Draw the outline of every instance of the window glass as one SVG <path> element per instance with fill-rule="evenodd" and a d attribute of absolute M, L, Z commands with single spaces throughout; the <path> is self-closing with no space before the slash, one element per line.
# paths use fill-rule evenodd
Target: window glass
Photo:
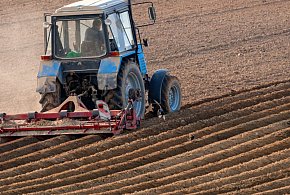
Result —
<path fill-rule="evenodd" d="M 128 48 L 132 48 L 132 45 L 134 45 L 134 43 L 132 31 L 129 15 L 129 13 L 128 12 L 124 12 L 120 14 L 120 18 L 126 33 L 127 37 L 126 37 L 128 41 L 125 42 L 125 46 Z"/>
<path fill-rule="evenodd" d="M 109 15 L 108 18 L 111 22 L 109 33 L 109 38 L 111 33 L 118 48 L 118 50 L 122 52 L 123 51 L 131 49 L 134 44 L 133 36 L 131 26 L 128 12 L 124 12 L 120 14 L 120 15 L 116 13 Z"/>
<path fill-rule="evenodd" d="M 44 30 L 48 31 L 46 33 L 45 51 L 45 55 L 51 55 L 51 26 L 50 26 Z"/>
<path fill-rule="evenodd" d="M 82 18 L 78 18 L 70 20 L 59 20 L 56 22 L 55 41 L 55 56 L 62 58 L 70 58 L 93 57 L 98 57 L 102 56 L 106 54 L 105 40 L 104 33 L 102 26 L 102 20 L 98 16 L 94 18 L 88 18 L 84 19 Z"/>

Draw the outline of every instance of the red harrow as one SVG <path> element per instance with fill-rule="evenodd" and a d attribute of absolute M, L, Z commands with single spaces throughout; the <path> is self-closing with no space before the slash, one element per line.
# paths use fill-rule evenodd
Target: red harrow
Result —
<path fill-rule="evenodd" d="M 122 110 L 110 110 L 107 104 L 103 101 L 96 101 L 97 109 L 92 110 L 88 110 L 77 96 L 70 96 L 59 106 L 49 111 L 41 113 L 33 112 L 24 114 L 8 115 L 4 113 L 0 113 L 0 137 L 26 136 L 31 135 L 49 135 L 72 134 L 97 134 L 101 133 L 106 134 L 119 134 L 126 129 L 136 129 L 140 124 L 140 120 L 136 115 L 133 105 L 134 101 L 133 99 L 129 99 L 127 107 Z"/>

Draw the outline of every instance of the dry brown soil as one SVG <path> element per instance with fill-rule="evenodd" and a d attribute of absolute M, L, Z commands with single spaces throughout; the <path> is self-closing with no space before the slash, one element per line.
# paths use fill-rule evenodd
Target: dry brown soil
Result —
<path fill-rule="evenodd" d="M 159 68 L 166 68 L 179 77 L 182 84 L 184 104 L 203 98 L 213 96 L 235 90 L 246 88 L 273 81 L 288 79 L 289 70 L 288 66 L 290 59 L 290 23 L 289 0 L 242 0 L 238 1 L 220 0 L 191 1 L 185 0 L 162 0 L 155 2 L 158 18 L 156 25 L 140 29 L 143 37 L 149 38 L 150 47 L 145 51 L 148 62 L 148 66 L 150 73 Z M 51 12 L 62 5 L 75 1 L 27 0 L 0 1 L 0 41 L 1 45 L 0 52 L 1 59 L 0 84 L 0 107 L 2 112 L 18 112 L 39 110 L 38 100 L 40 96 L 35 92 L 36 84 L 36 78 L 40 56 L 43 52 L 42 17 L 43 12 Z"/>
<path fill-rule="evenodd" d="M 150 47 L 145 50 L 150 73 L 159 68 L 166 68 L 179 77 L 182 85 L 184 107 L 180 112 L 168 115 L 166 122 L 156 118 L 145 121 L 142 128 L 137 131 L 106 139 L 95 135 L 81 137 L 63 136 L 48 138 L 27 137 L 14 140 L 2 140 L 0 147 L 0 194 L 24 194 L 28 193 L 41 194 L 87 194 L 91 193 L 110 194 L 124 194 L 128 193 L 143 194 L 255 194 L 290 194 L 290 128 L 289 124 L 290 108 L 289 70 L 290 54 L 290 0 L 207 0 L 201 1 L 179 0 L 154 0 L 158 16 L 156 25 L 141 29 L 142 36 L 149 38 Z M 39 96 L 35 92 L 39 58 L 43 51 L 42 36 L 42 15 L 74 0 L 47 0 L 0 1 L 0 54 L 1 58 L 0 73 L 0 110 L 13 113 L 40 109 L 38 103 Z"/>

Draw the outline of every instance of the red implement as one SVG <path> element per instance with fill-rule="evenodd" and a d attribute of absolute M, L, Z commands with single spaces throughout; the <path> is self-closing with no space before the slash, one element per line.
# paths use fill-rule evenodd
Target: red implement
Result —
<path fill-rule="evenodd" d="M 59 106 L 47 112 L 41 113 L 34 112 L 25 114 L 7 115 L 4 113 L 0 113 L 0 137 L 26 136 L 29 135 L 49 135 L 72 134 L 97 134 L 101 133 L 110 134 L 120 134 L 123 129 L 135 129 L 140 125 L 140 120 L 136 115 L 135 111 L 133 108 L 133 101 L 129 99 L 127 108 L 120 110 L 109 110 L 108 105 L 102 101 L 96 101 L 97 109 L 92 110 L 88 110 L 77 96 L 70 96 Z"/>

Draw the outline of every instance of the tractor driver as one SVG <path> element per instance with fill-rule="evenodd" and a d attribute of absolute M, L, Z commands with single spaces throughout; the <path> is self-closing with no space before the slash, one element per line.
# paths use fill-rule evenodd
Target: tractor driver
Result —
<path fill-rule="evenodd" d="M 82 45 L 82 52 L 85 52 L 87 56 L 88 55 L 94 55 L 92 56 L 98 55 L 96 56 L 101 55 L 106 52 L 105 50 L 105 46 L 104 33 L 102 30 L 102 20 L 98 18 L 96 19 L 94 19 L 92 26 L 92 27 L 86 29 L 84 41 Z"/>

